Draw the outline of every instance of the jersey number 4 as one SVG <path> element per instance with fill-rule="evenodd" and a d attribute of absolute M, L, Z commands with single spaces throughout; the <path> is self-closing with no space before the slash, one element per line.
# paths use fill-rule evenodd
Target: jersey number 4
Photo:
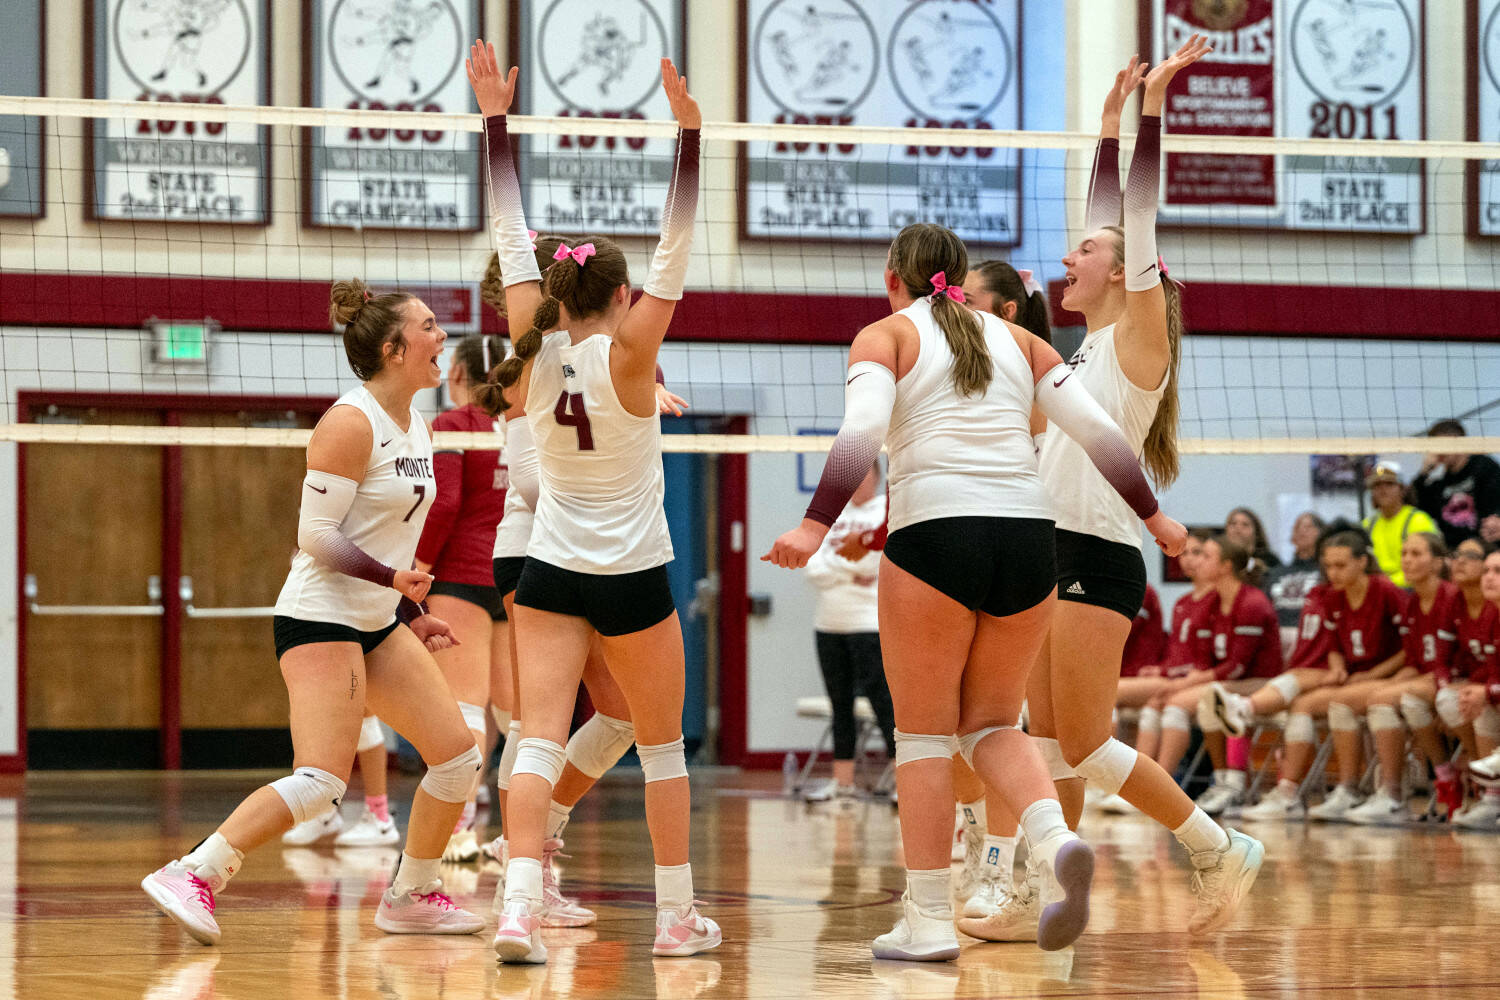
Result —
<path fill-rule="evenodd" d="M 594 450 L 590 421 L 586 411 L 584 398 L 581 393 L 569 393 L 565 391 L 560 394 L 554 409 L 554 418 L 559 425 L 574 427 L 577 433 L 579 450 L 584 451 Z"/>

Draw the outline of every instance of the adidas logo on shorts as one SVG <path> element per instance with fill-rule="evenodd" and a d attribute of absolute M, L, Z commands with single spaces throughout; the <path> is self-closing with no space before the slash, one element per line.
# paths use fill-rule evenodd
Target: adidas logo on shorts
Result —
<path fill-rule="evenodd" d="M 1085 595 L 1086 593 L 1080 581 L 1076 581 L 1069 586 L 1065 592 L 1068 594 L 1077 595 Z"/>

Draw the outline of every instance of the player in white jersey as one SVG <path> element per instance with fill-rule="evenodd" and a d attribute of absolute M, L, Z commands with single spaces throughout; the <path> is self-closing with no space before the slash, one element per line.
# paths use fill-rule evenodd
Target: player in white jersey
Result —
<path fill-rule="evenodd" d="M 594 912 L 563 895 L 553 860 L 564 845 L 562 836 L 575 805 L 635 742 L 627 701 L 606 667 L 598 640 L 591 644 L 582 680 L 596 712 L 568 739 L 566 766 L 553 791 L 542 855 L 543 906 L 539 916 L 542 927 L 573 927 L 591 925 L 597 918 Z M 495 583 L 509 615 L 514 616 L 514 598 L 531 535 L 537 479 L 537 454 L 523 408 L 515 406 L 491 414 L 505 417 L 508 433 L 504 452 L 515 488 L 509 489 L 495 542 L 492 567 Z M 514 630 L 510 631 L 511 662 L 504 676 L 492 679 L 493 690 L 506 690 L 503 713 L 497 711 L 496 720 L 508 736 L 496 777 L 502 830 L 506 829 L 509 784 L 523 727 L 519 711 L 511 712 L 520 697 Z M 508 315 L 497 254 L 493 256 L 481 288 L 482 298 L 517 327 L 529 327 L 533 317 Z M 482 847 L 484 853 L 502 863 L 502 876 L 496 885 L 495 910 L 499 913 L 505 890 L 503 868 L 509 858 L 504 833 Z M 551 264 L 562 239 L 537 234 L 532 243 L 537 270 Z M 658 367 L 657 401 L 661 412 L 681 415 L 685 401 L 666 390 Z M 503 406 L 503 397 L 494 385 L 487 392 L 492 406 Z M 490 162 L 508 167 L 509 150 L 490 150 L 505 159 Z"/>
<path fill-rule="evenodd" d="M 363 384 L 345 395 L 322 417 L 309 442 L 298 529 L 299 551 L 276 604 L 275 639 L 282 674 L 288 689 L 296 771 L 253 792 L 202 844 L 143 880 L 142 887 L 158 907 L 198 941 L 211 945 L 221 936 L 214 916 L 215 898 L 241 866 L 244 854 L 297 824 L 338 806 L 345 792 L 367 705 L 411 740 L 430 766 L 412 801 L 404 854 L 374 918 L 377 927 L 391 933 L 474 933 L 484 924 L 441 892 L 440 856 L 481 765 L 481 755 L 430 651 L 452 646 L 451 630 L 421 605 L 433 578 L 410 568 L 435 487 L 430 436 L 412 398 L 442 380 L 438 362 L 446 336 L 422 300 L 402 292 L 373 297 L 362 281 L 335 282 L 331 292 L 330 318 L 343 332 L 346 357 Z"/>
<path fill-rule="evenodd" d="M 1047 434 L 1039 465 L 1057 511 L 1058 602 L 1050 634 L 1028 688 L 1029 721 L 1075 827 L 1082 805 L 1082 777 L 1108 795 L 1118 794 L 1172 831 L 1191 855 L 1197 908 L 1187 925 L 1200 934 L 1226 925 L 1256 877 L 1264 853 L 1259 841 L 1218 827 L 1153 760 L 1112 737 L 1111 720 L 1124 645 L 1146 589 L 1139 528 L 1128 510 L 1067 436 Z M 1151 71 L 1135 60 L 1119 74 L 1105 106 L 1083 241 L 1063 260 L 1068 283 L 1062 305 L 1087 317 L 1088 334 L 1070 362 L 1082 383 L 1120 427 L 1160 487 L 1176 479 L 1177 372 L 1181 321 L 1180 290 L 1160 273 L 1154 233 L 1159 188 L 1161 111 L 1170 80 L 1211 48 L 1197 35 Z M 1145 92 L 1140 126 L 1123 207 L 1118 174 L 1118 133 L 1122 109 L 1144 78 Z M 1034 918 L 1022 890 L 1003 902 L 992 922 L 1000 934 Z"/>
<path fill-rule="evenodd" d="M 1050 622 L 1056 587 L 1051 507 L 1038 473 L 1029 422 L 1034 404 L 1072 436 L 1169 552 L 1181 551 L 1186 529 L 1162 513 L 1121 432 L 1089 397 L 1052 347 L 1024 329 L 963 305 L 968 258 L 964 245 L 951 231 L 928 223 L 904 228 L 891 246 L 884 278 L 893 315 L 860 331 L 851 347 L 844 420 L 802 525 L 778 538 L 765 560 L 793 569 L 805 565 L 883 447 L 889 446 L 889 530 L 878 582 L 881 647 L 896 714 L 896 767 L 907 878 L 901 920 L 872 946 L 876 958 L 919 961 L 950 960 L 959 954 L 951 904 L 947 813 L 952 794 L 950 761 L 956 745 L 990 793 L 1018 813 L 1045 895 L 1035 938 L 1041 947 L 1054 951 L 1074 942 L 1087 923 L 1094 854 L 1067 826 L 1042 757 L 1017 724 L 1028 675 Z"/>
<path fill-rule="evenodd" d="M 696 911 L 688 856 L 689 790 L 681 731 L 684 661 L 681 632 L 665 574 L 672 552 L 665 519 L 655 376 L 657 353 L 682 290 L 696 209 L 700 112 L 669 59 L 662 61 L 664 89 L 681 129 L 661 238 L 639 303 L 632 309 L 625 256 L 613 242 L 599 236 L 577 247 L 560 246 L 543 282 L 535 261 L 509 156 L 505 117 L 514 91 L 515 69 L 502 79 L 491 47 L 479 42 L 471 50 L 468 69 L 486 124 L 492 169 L 491 209 L 499 214 L 498 249 L 510 314 L 533 316 L 532 328 L 516 342 L 516 355 L 496 369 L 507 403 L 523 407 L 538 450 L 540 482 L 533 531 L 514 601 L 524 726 L 511 778 L 505 901 L 494 944 L 501 961 L 545 962 L 539 916 L 543 903 L 541 860 L 549 801 L 567 762 L 563 741 L 593 632 L 598 631 L 607 661 L 629 704 L 647 787 L 646 809 L 656 863 L 657 911 L 656 956 L 683 956 L 719 945 L 720 929 Z M 566 308 L 567 330 L 543 335 L 557 326 Z"/>

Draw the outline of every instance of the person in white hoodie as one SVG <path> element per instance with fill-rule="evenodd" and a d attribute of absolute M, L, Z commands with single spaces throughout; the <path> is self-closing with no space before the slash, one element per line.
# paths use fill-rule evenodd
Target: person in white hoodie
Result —
<path fill-rule="evenodd" d="M 891 758 L 895 758 L 894 721 L 890 695 L 883 673 L 878 627 L 877 576 L 881 553 L 860 545 L 846 546 L 846 542 L 878 530 L 886 520 L 886 501 L 878 461 L 870 470 L 807 565 L 808 578 L 819 591 L 814 620 L 817 655 L 832 708 L 834 744 L 833 778 L 809 788 L 803 797 L 811 803 L 855 795 L 854 764 L 858 727 L 854 713 L 855 696 L 863 693 L 871 703 Z M 850 559 L 845 553 L 862 553 Z"/>

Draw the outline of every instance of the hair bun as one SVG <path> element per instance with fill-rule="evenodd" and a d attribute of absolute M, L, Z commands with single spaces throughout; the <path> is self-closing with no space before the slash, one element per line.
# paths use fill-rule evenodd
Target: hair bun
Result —
<path fill-rule="evenodd" d="M 365 282 L 357 278 L 333 282 L 330 291 L 330 322 L 337 326 L 347 326 L 354 321 L 363 307 L 370 299 L 370 290 Z"/>

